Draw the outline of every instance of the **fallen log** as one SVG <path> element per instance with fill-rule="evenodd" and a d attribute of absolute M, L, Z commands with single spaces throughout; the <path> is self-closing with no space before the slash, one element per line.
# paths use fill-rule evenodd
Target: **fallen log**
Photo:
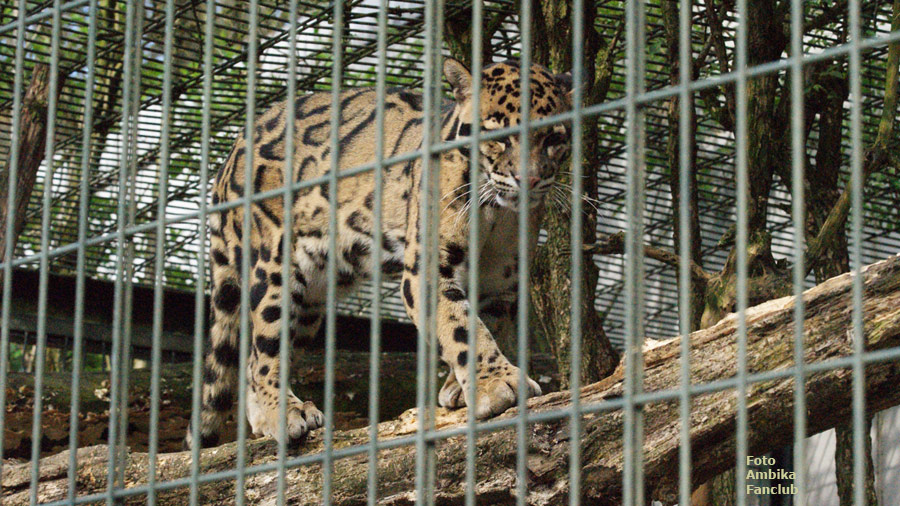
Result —
<path fill-rule="evenodd" d="M 749 454 L 760 455 L 790 442 L 793 434 L 793 357 L 794 299 L 787 296 L 747 310 L 747 372 L 785 371 L 785 375 L 753 383 L 748 387 Z M 620 505 L 623 462 L 623 413 L 611 399 L 623 397 L 623 366 L 610 377 L 581 389 L 581 403 L 587 407 L 608 407 L 585 415 L 582 436 L 582 496 L 585 504 Z M 848 274 L 831 279 L 805 292 L 804 359 L 807 364 L 820 364 L 852 354 L 852 276 Z M 692 484 L 699 484 L 734 466 L 736 403 L 734 388 L 727 385 L 693 397 L 690 424 L 692 448 Z M 672 503 L 676 489 L 680 420 L 676 393 L 670 400 L 644 404 L 644 473 L 648 497 Z M 529 505 L 566 505 L 568 498 L 568 432 L 566 418 L 531 424 L 528 461 Z M 864 269 L 864 338 L 867 351 L 900 347 L 900 257 L 894 257 Z M 476 493 L 481 504 L 512 504 L 515 500 L 517 439 L 513 428 L 478 435 Z M 714 326 L 691 334 L 691 381 L 694 386 L 734 378 L 736 371 L 736 316 L 732 314 Z M 806 376 L 808 430 L 811 435 L 851 419 L 851 370 L 823 368 Z M 381 449 L 377 463 L 379 503 L 390 505 L 414 504 L 415 446 Z M 436 499 L 439 504 L 462 504 L 465 490 L 465 436 L 455 436 L 436 442 Z M 335 461 L 331 502 L 336 505 L 365 505 L 368 456 L 364 453 Z M 866 406 L 870 413 L 900 404 L 900 360 L 869 363 L 866 368 Z M 653 392 L 677 388 L 680 376 L 679 339 L 670 340 L 645 353 L 644 391 Z M 290 504 L 319 505 L 322 482 L 321 466 L 316 463 L 287 471 L 287 496 Z M 106 490 L 107 448 L 100 446 L 79 450 L 78 491 L 81 496 Z M 63 453 L 42 460 L 38 497 L 42 502 L 64 498 L 67 456 Z M 27 498 L 30 467 L 26 464 L 3 467 L 2 496 L 6 504 L 18 504 Z M 245 483 L 248 504 L 274 503 L 275 471 L 250 474 Z M 172 480 L 189 476 L 190 453 L 160 454 L 157 467 L 157 481 Z M 237 446 L 233 443 L 204 451 L 201 458 L 202 473 L 234 469 Z M 201 504 L 231 504 L 235 495 L 233 479 L 201 484 Z M 415 411 L 409 411 L 397 419 L 378 425 L 381 440 L 415 434 Z M 129 452 L 124 481 L 131 488 L 146 483 L 148 459 L 145 453 Z M 276 461 L 276 445 L 270 440 L 256 440 L 246 445 L 248 466 Z M 569 393 L 557 392 L 529 400 L 529 411 L 543 413 L 570 406 Z M 367 429 L 334 432 L 335 448 L 346 448 L 368 442 Z M 458 427 L 465 419 L 465 411 L 438 411 L 437 428 Z M 158 504 L 183 504 L 188 493 L 187 486 L 159 492 Z M 321 430 L 314 433 L 302 451 L 312 455 L 323 450 Z M 146 499 L 140 493 L 125 499 L 129 503 L 143 503 Z M 514 417 L 514 408 L 498 418 Z"/>

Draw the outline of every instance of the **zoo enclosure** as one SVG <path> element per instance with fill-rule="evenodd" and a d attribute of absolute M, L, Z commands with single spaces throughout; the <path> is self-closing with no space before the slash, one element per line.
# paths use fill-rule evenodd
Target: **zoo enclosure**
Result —
<path fill-rule="evenodd" d="M 51 111 L 46 158 L 28 208 L 25 228 L 11 262 L 5 262 L 3 350 L 7 350 L 16 329 L 10 329 L 13 268 L 41 266 L 36 320 L 37 343 L 47 343 L 46 292 L 49 272 L 113 280 L 116 289 L 111 356 L 122 372 L 127 361 L 131 283 L 155 286 L 150 346 L 157 354 L 161 352 L 163 288 L 195 289 L 201 301 L 204 276 L 202 221 L 210 210 L 202 197 L 212 168 L 219 165 L 236 133 L 268 104 L 302 90 L 386 83 L 436 90 L 440 77 L 427 73 L 439 58 L 441 16 L 468 14 L 463 4 L 448 3 L 442 14 L 438 5 L 407 2 L 388 9 L 361 2 L 333 5 L 298 3 L 289 7 L 261 2 L 220 4 L 202 9 L 200 4 L 150 3 L 101 9 L 97 3 L 78 0 L 66 3 L 20 2 L 15 17 L 6 9 L 0 27 L 5 60 L 12 63 L 14 81 L 3 81 L 7 112 L 0 146 L 5 159 L 16 160 L 18 113 L 26 75 L 40 62 L 50 62 L 52 80 L 66 79 L 62 95 L 49 101 Z M 664 116 L 659 100 L 725 82 L 746 83 L 747 77 L 800 68 L 800 59 L 785 59 L 759 67 L 700 77 L 687 86 L 670 86 L 653 42 L 660 38 L 659 11 L 652 3 L 645 11 L 636 5 L 599 4 L 597 22 L 612 31 L 626 18 L 631 62 L 644 61 L 636 67 L 619 60 L 610 101 L 574 111 L 570 118 L 601 114 L 601 132 L 611 140 L 600 182 L 601 234 L 626 229 L 653 244 L 676 248 L 666 221 L 674 211 L 663 182 Z M 642 263 L 640 247 L 621 262 L 597 255 L 603 269 L 595 305 L 606 314 L 607 332 L 622 345 L 627 336 L 667 337 L 679 332 L 678 275 L 671 267 L 648 263 L 647 286 L 639 274 Z M 853 121 L 844 139 L 854 168 L 859 169 L 864 125 L 878 123 L 880 99 L 877 88 L 887 45 L 897 37 L 889 28 L 889 6 L 873 3 L 857 7 L 856 34 L 846 43 L 827 30 L 801 38 L 798 47 L 806 65 L 839 54 L 850 54 L 852 82 L 856 84 Z M 726 254 L 715 248 L 716 238 L 726 234 L 729 215 L 745 213 L 728 171 L 720 169 L 739 152 L 742 143 L 704 117 L 698 124 L 698 167 L 705 167 L 707 183 L 701 190 L 706 267 L 721 267 Z M 870 213 L 864 223 L 859 206 L 851 238 L 857 267 L 898 251 L 896 228 Z M 490 41 L 498 56 L 517 58 L 532 41 L 526 16 L 518 17 L 513 3 L 496 2 L 484 5 L 482 15 L 507 15 Z M 342 312 L 403 318 L 394 285 L 385 284 L 339 306 Z M 797 189 L 777 188 L 773 195 L 783 226 L 774 235 L 775 251 L 790 259 L 798 247 L 788 210 L 796 204 Z M 891 205 L 893 186 L 878 181 L 867 211 Z M 706 29 L 698 12 L 689 12 L 698 19 L 682 35 L 701 47 Z M 86 339 L 78 321 L 86 297 L 82 284 L 72 338 L 77 351 Z M 173 37 L 192 22 L 196 38 Z M 111 496 L 144 492 L 111 487 Z M 727 29 L 740 31 L 742 24 L 730 19 Z M 332 324 L 328 352 L 334 353 L 334 328 Z M 867 61 L 859 60 L 860 50 L 870 51 Z M 802 275 L 797 289 L 811 282 Z M 742 162 L 736 157 L 739 186 Z M 732 48 L 740 62 L 741 45 Z"/>

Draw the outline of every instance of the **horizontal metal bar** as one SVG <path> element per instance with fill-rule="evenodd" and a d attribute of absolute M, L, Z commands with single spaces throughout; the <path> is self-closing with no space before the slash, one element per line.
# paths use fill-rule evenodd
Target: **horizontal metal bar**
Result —
<path fill-rule="evenodd" d="M 55 9 L 46 9 L 39 13 L 34 14 L 25 18 L 25 24 L 30 24 L 53 16 Z M 77 8 L 88 4 L 90 0 L 74 0 L 62 5 L 60 9 L 63 12 Z M 15 29 L 19 21 L 14 21 L 0 27 L 0 36 Z"/>

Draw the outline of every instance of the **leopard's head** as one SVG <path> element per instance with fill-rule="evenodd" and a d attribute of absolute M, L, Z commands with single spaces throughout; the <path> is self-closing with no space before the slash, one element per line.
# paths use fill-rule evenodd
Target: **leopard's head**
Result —
<path fill-rule="evenodd" d="M 515 133 L 498 139 L 484 140 L 479 143 L 479 154 L 484 183 L 481 195 L 482 199 L 516 210 L 521 188 L 527 184 L 530 207 L 538 206 L 549 193 L 570 148 L 570 131 L 568 124 L 560 123 L 530 130 L 528 134 L 528 150 L 527 163 L 523 166 L 521 137 Z M 518 125 L 521 118 L 521 77 L 519 64 L 508 61 L 485 66 L 481 75 L 480 112 L 481 128 L 483 133 Z M 529 117 L 532 121 L 568 111 L 571 107 L 571 77 L 567 74 L 557 75 L 538 65 L 532 65 L 530 76 L 531 105 Z M 470 136 L 473 120 L 472 77 L 468 69 L 456 59 L 446 59 L 444 66 L 444 74 L 452 88 L 459 112 L 459 125 L 455 137 Z"/>

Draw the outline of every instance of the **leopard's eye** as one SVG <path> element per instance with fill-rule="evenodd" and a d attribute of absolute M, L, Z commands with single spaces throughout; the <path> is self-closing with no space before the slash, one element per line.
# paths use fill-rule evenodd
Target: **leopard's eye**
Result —
<path fill-rule="evenodd" d="M 555 131 L 550 134 L 544 139 L 544 147 L 549 148 L 559 146 L 566 144 L 569 140 L 567 135 L 563 132 Z"/>
<path fill-rule="evenodd" d="M 503 142 L 491 140 L 492 141 L 483 141 L 481 144 L 481 149 L 483 153 L 490 154 L 497 154 L 501 153 L 505 150 L 506 146 Z"/>
<path fill-rule="evenodd" d="M 569 143 L 570 139 L 566 133 L 562 131 L 554 131 L 545 138 L 543 142 L 543 146 L 547 153 L 552 158 L 561 158 L 569 149 Z"/>

